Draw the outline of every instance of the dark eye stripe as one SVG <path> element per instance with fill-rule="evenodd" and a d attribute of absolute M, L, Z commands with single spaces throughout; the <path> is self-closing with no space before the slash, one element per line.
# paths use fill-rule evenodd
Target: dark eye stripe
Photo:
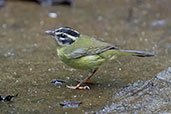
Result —
<path fill-rule="evenodd" d="M 63 34 L 58 34 L 57 36 L 59 37 L 66 38 L 67 36 Z"/>
<path fill-rule="evenodd" d="M 61 42 L 63 44 L 71 44 L 75 41 L 73 39 L 66 37 L 68 38 L 62 39 L 60 38 L 58 39 L 60 43 Z"/>
<path fill-rule="evenodd" d="M 70 37 L 67 35 L 63 33 L 55 35 L 57 36 L 57 41 L 61 42 L 63 44 L 72 44 L 75 40 Z"/>

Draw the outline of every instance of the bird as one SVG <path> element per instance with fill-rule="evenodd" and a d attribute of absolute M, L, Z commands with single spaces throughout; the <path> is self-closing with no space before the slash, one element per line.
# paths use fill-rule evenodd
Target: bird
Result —
<path fill-rule="evenodd" d="M 149 57 L 154 56 L 154 53 L 149 52 L 145 51 L 129 50 L 123 50 L 112 44 L 104 42 L 105 41 L 98 40 L 92 37 L 90 37 L 86 35 L 81 34 L 77 31 L 69 27 L 62 26 L 62 27 L 57 28 L 54 30 L 49 30 L 45 31 L 45 33 L 51 36 L 55 40 L 57 49 L 57 54 L 60 60 L 61 60 L 66 64 L 72 68 L 77 69 L 86 70 L 88 71 L 88 75 L 76 85 L 74 86 L 67 86 L 67 88 L 74 89 L 78 89 L 82 90 L 89 89 L 91 88 L 88 86 L 82 86 L 83 84 L 90 83 L 89 81 L 92 76 L 96 73 L 98 69 L 102 64 L 106 62 L 117 58 L 123 55 L 130 56 L 145 57 Z"/>

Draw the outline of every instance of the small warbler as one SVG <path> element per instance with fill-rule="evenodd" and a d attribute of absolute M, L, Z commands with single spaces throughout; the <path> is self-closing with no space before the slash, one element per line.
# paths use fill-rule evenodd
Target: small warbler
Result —
<path fill-rule="evenodd" d="M 80 86 L 84 83 L 88 83 L 90 78 L 94 75 L 97 70 L 98 70 L 99 66 L 106 62 L 106 61 L 111 60 L 123 55 L 128 55 L 140 57 L 147 57 L 154 56 L 154 54 L 150 52 L 133 50 L 122 50 L 117 47 L 114 45 L 101 41 L 97 40 L 94 38 L 84 35 L 80 34 L 79 32 L 68 27 L 61 27 L 54 30 L 50 30 L 44 31 L 48 34 L 52 36 L 56 43 L 57 47 L 57 54 L 62 61 L 69 66 L 76 69 L 88 70 L 89 72 L 89 74 L 75 86 L 67 86 L 68 88 L 73 89 L 91 89 L 87 86 Z"/>

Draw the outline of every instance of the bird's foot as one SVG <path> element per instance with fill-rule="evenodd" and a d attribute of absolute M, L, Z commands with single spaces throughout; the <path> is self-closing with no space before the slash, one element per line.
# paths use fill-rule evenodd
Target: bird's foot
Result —
<path fill-rule="evenodd" d="M 66 86 L 67 88 L 72 89 L 80 89 L 81 90 L 90 89 L 90 87 L 88 86 Z"/>
<path fill-rule="evenodd" d="M 79 83 L 83 82 L 82 83 L 85 84 L 92 85 L 96 85 L 94 84 L 96 83 L 87 81 L 85 82 L 80 81 L 82 80 L 76 79 L 74 79 Z"/>

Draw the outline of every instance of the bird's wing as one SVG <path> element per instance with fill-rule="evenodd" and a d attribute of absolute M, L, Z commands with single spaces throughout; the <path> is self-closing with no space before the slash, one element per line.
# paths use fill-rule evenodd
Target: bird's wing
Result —
<path fill-rule="evenodd" d="M 89 39 L 88 41 L 84 41 L 84 39 L 80 39 L 82 40 L 81 43 L 82 44 L 81 46 L 79 40 L 78 42 L 74 42 L 76 43 L 70 47 L 66 48 L 65 53 L 66 53 L 66 57 L 69 59 L 74 59 L 90 55 L 97 55 L 104 52 L 108 50 L 114 49 L 118 50 L 118 48 L 117 47 L 107 43 L 97 40 L 96 41 L 93 37 L 93 39 Z"/>

